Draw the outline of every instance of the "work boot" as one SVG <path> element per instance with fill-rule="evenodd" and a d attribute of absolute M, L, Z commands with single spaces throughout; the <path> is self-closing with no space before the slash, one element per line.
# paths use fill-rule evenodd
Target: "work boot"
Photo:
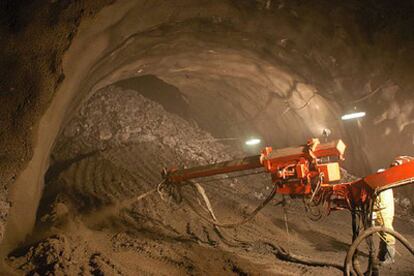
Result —
<path fill-rule="evenodd" d="M 395 261 L 395 252 L 396 252 L 394 244 L 387 244 L 386 242 L 382 241 L 380 241 L 379 251 L 378 258 L 380 262 L 380 265 L 389 265 L 394 263 Z"/>

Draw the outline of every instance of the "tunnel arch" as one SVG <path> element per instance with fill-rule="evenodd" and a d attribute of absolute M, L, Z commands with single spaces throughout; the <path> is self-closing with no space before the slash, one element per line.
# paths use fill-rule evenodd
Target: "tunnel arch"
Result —
<path fill-rule="evenodd" d="M 186 8 L 177 23 L 170 18 L 166 19 L 172 23 L 162 23 L 166 18 L 152 14 L 151 17 L 157 18 L 160 22 L 143 21 L 143 25 L 134 30 L 135 15 L 142 15 L 141 3 L 125 2 L 107 7 L 91 23 L 92 28 L 85 22 L 66 54 L 63 65 L 66 78 L 39 125 L 39 135 L 33 158 L 14 186 L 11 192 L 14 204 L 7 227 L 13 234 L 6 232 L 6 236 L 20 240 L 29 232 L 34 222 L 34 215 L 42 190 L 42 178 L 48 166 L 49 155 L 59 130 L 82 103 L 101 88 L 117 81 L 144 74 L 153 74 L 185 91 L 190 95 L 196 90 L 202 96 L 205 85 L 199 84 L 208 82 L 228 89 L 235 86 L 232 82 L 243 86 L 243 79 L 251 87 L 266 90 L 271 100 L 275 97 L 279 100 L 274 111 L 265 117 L 270 118 L 278 116 L 280 106 L 286 106 L 286 97 L 290 96 L 296 98 L 297 107 L 307 104 L 297 87 L 301 87 L 308 98 L 312 97 L 311 92 L 316 88 L 308 86 L 304 80 L 289 69 L 287 62 L 279 62 L 273 53 L 268 54 L 265 47 L 266 39 L 251 35 L 256 26 L 249 26 L 252 19 L 245 23 L 242 14 L 229 3 L 214 5 L 208 9 L 201 7 L 195 8 L 208 14 L 198 19 L 192 17 L 197 13 Z M 282 147 L 292 142 L 292 138 L 301 143 L 308 133 L 319 134 L 320 129 L 311 130 L 301 121 L 308 119 L 293 112 L 293 120 L 280 120 L 278 124 L 283 128 L 289 128 L 303 134 L 292 137 L 285 136 L 281 141 Z M 261 105 L 242 116 L 236 116 L 244 108 L 240 106 L 232 107 L 230 114 L 235 116 L 234 120 L 238 122 L 261 113 Z M 27 222 L 27 226 L 19 225 L 21 233 L 16 232 L 13 223 L 14 216 L 27 216 L 26 219 L 16 219 Z M 246 92 L 252 96 L 244 102 L 244 107 L 250 107 L 255 91 Z M 186 87 L 189 75 L 196 80 L 195 87 Z M 19 210 L 24 203 L 32 205 L 31 212 Z M 152 12 L 164 12 L 165 7 L 157 6 Z M 210 109 L 206 109 L 201 117 L 209 116 Z M 209 98 L 201 97 L 198 107 Z M 321 97 L 320 105 L 328 106 L 325 100 Z M 219 80 L 223 78 L 229 81 L 223 85 Z M 288 55 L 282 46 L 275 47 Z M 239 30 L 233 28 L 237 23 L 241 25 Z M 269 126 L 265 124 L 261 128 L 265 131 Z M 247 31 L 242 29 L 246 26 L 252 30 Z M 231 39 L 223 39 L 227 34 Z M 225 14 L 218 16 L 223 10 Z M 266 118 L 265 122 L 273 121 Z M 249 125 L 253 128 L 254 121 Z M 218 93 L 217 97 L 224 97 Z M 221 6 L 227 6 L 227 10 Z M 293 94 L 299 91 L 298 95 Z"/>
<path fill-rule="evenodd" d="M 218 136 L 245 136 L 251 133 L 259 133 L 265 137 L 266 142 L 282 146 L 301 143 L 310 136 L 318 136 L 324 127 L 334 128 L 336 137 L 346 137 L 348 144 L 366 146 L 359 134 L 353 135 L 337 120 L 344 107 L 342 103 L 360 92 L 345 93 L 350 77 L 345 75 L 345 71 L 350 75 L 358 73 L 358 69 L 352 68 L 353 63 L 342 60 L 359 53 L 348 45 L 353 42 L 358 44 L 361 39 L 358 32 L 351 40 L 342 28 L 330 28 L 328 22 L 321 21 L 312 24 L 324 26 L 323 32 L 310 34 L 314 27 L 298 15 L 272 12 L 264 6 L 246 17 L 250 7 L 246 2 L 222 1 L 211 4 L 206 1 L 178 5 L 176 1 L 162 2 L 121 1 L 105 8 L 95 18 L 86 20 L 80 25 L 78 34 L 65 56 L 63 63 L 65 79 L 38 125 L 33 158 L 11 189 L 11 198 L 13 202 L 4 245 L 8 250 L 25 237 L 32 229 L 38 202 L 43 188 L 43 177 L 49 165 L 49 156 L 59 132 L 87 99 L 102 88 L 112 84 L 150 75 L 176 88 L 188 104 L 188 112 L 201 127 Z M 350 168 L 360 173 L 367 171 L 371 159 L 366 148 L 359 163 L 349 163 Z M 273 129 L 288 129 L 291 134 L 271 133 Z M 204 104 L 210 101 L 218 109 L 213 113 Z M 339 50 L 344 52 L 343 57 L 333 55 Z M 330 36 L 339 38 L 331 45 Z M 216 121 L 227 122 L 218 127 Z M 339 8 L 336 13 L 343 14 Z M 279 26 L 273 29 L 268 26 Z M 358 87 L 359 83 L 351 85 Z"/>

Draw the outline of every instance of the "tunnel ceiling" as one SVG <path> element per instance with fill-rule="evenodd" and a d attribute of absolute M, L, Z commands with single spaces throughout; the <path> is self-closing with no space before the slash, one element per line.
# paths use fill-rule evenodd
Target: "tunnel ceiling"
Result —
<path fill-rule="evenodd" d="M 103 75 L 104 77 L 95 84 L 95 89 L 115 82 L 120 79 L 125 79 L 147 74 L 154 75 L 177 88 L 185 98 L 194 118 L 202 125 L 218 136 L 242 135 L 244 131 L 266 134 L 266 130 L 273 122 L 275 129 L 289 126 L 299 133 L 309 133 L 309 127 L 301 123 L 301 119 L 330 115 L 306 112 L 306 115 L 294 113 L 311 100 L 315 100 L 317 108 L 325 109 L 326 101 L 318 95 L 315 87 L 309 84 L 299 76 L 285 68 L 275 67 L 272 55 L 267 54 L 257 55 L 254 45 L 249 45 L 249 41 L 243 43 L 243 38 L 231 31 L 227 33 L 230 44 L 224 46 L 218 42 L 212 43 L 212 37 L 216 37 L 216 32 L 205 31 L 209 24 L 202 24 L 203 28 L 198 29 L 174 31 L 172 35 L 165 33 L 161 35 L 163 42 L 156 39 L 149 45 L 142 45 L 141 39 L 137 38 L 130 42 L 126 42 L 127 46 L 123 49 L 110 53 L 107 60 L 103 60 L 97 65 L 97 69 L 92 71 L 92 75 Z M 277 140 L 287 142 L 288 135 Z M 315 133 L 320 131 L 320 125 L 313 129 Z M 219 29 L 226 29 L 226 26 L 214 26 Z M 215 130 L 213 126 L 221 126 L 221 130 Z M 215 112 L 211 112 L 211 106 L 216 106 Z"/>
<path fill-rule="evenodd" d="M 153 75 L 174 86 L 183 94 L 188 103 L 192 118 L 204 128 L 219 137 L 262 135 L 266 142 L 281 146 L 300 143 L 310 136 L 319 136 L 323 128 L 333 128 L 335 137 L 343 137 L 351 147 L 355 159 L 347 165 L 358 174 L 366 173 L 373 167 L 385 164 L 370 152 L 379 145 L 361 133 L 372 132 L 385 138 L 395 131 L 410 138 L 409 130 L 411 111 L 397 102 L 405 99 L 406 89 L 401 82 L 403 73 L 390 71 L 389 64 L 405 63 L 397 57 L 388 53 L 391 38 L 373 29 L 367 33 L 364 25 L 375 24 L 361 21 L 357 13 L 350 13 L 349 7 L 339 6 L 333 9 L 322 5 L 315 11 L 310 11 L 306 5 L 288 5 L 284 3 L 253 3 L 248 1 L 237 4 L 233 2 L 210 3 L 204 2 L 196 7 L 189 3 L 183 3 L 180 9 L 171 2 L 169 8 L 156 4 L 135 4 L 113 25 L 100 33 L 98 41 L 106 44 L 105 49 L 82 78 L 82 84 L 74 102 L 76 106 L 91 93 L 105 86 L 120 80 L 145 75 Z M 368 111 L 372 123 L 356 126 L 350 125 L 347 132 L 339 120 L 341 114 L 355 107 Z M 396 130 L 387 122 L 394 119 L 398 125 Z M 406 45 L 399 47 L 401 56 L 407 50 Z M 397 109 L 403 110 L 404 115 L 393 115 Z M 330 20 L 323 19 L 319 16 L 325 12 Z M 152 10 L 150 14 L 141 14 L 146 9 Z M 390 99 L 397 99 L 393 106 L 389 104 Z M 165 11 L 171 9 L 175 11 L 166 16 Z M 211 106 L 217 107 L 211 113 Z"/>
<path fill-rule="evenodd" d="M 300 144 L 312 136 L 319 136 L 324 127 L 333 129 L 333 137 L 342 137 L 349 146 L 347 167 L 358 175 L 386 165 L 394 155 L 413 153 L 414 106 L 412 72 L 413 45 L 412 18 L 406 15 L 413 6 L 409 1 L 398 8 L 375 1 L 328 2 L 270 1 L 116 1 L 107 7 L 105 1 L 92 7 L 52 6 L 62 13 L 62 22 L 57 24 L 76 26 L 77 33 L 69 38 L 70 45 L 59 45 L 54 62 L 62 63 L 62 71 L 40 64 L 38 72 L 47 71 L 44 78 L 54 79 L 47 89 L 32 87 L 33 103 L 16 109 L 7 109 L 8 115 L 34 109 L 39 110 L 33 117 L 22 117 L 7 127 L 20 138 L 29 140 L 27 152 L 19 149 L 3 135 L 2 142 L 8 149 L 3 160 L 9 160 L 14 153 L 24 156 L 33 149 L 33 157 L 20 160 L 20 165 L 29 160 L 28 168 L 20 174 L 15 173 L 15 167 L 5 164 L 6 186 L 18 176 L 11 198 L 21 202 L 29 200 L 35 209 L 41 193 L 41 184 L 56 137 L 94 94 L 113 85 L 134 90 L 162 105 L 165 109 L 195 123 L 215 137 L 247 137 L 253 135 L 261 136 L 266 143 L 281 146 Z M 12 25 L 3 28 L 16 42 L 37 35 L 44 26 L 52 24 L 33 17 L 33 25 Z M 368 112 L 367 118 L 359 122 L 342 123 L 337 118 L 354 107 Z M 36 55 L 23 49 L 13 49 L 13 44 L 4 49 L 6 55 L 21 50 L 34 61 Z M 17 128 L 33 124 L 33 145 L 25 133 Z M 40 44 L 52 38 L 52 32 L 32 38 Z M 29 187 L 33 194 L 17 199 Z M 164 91 L 174 99 L 173 104 L 159 91 Z M 36 9 L 51 11 L 51 7 L 39 5 Z M 27 78 L 41 78 L 30 70 Z M 11 80 L 6 83 L 8 92 L 14 86 Z M 59 27 L 55 32 L 64 35 L 65 28 Z M 72 10 L 80 12 L 78 16 L 68 16 Z M 5 94 L 2 99 L 9 100 L 14 94 Z M 64 59 L 59 59 L 67 47 Z M 377 151 L 386 145 L 387 151 Z"/>

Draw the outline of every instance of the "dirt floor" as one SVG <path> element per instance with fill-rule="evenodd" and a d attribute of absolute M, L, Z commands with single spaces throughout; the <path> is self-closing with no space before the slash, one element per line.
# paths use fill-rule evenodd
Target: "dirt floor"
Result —
<path fill-rule="evenodd" d="M 212 136 L 178 115 L 167 112 L 161 105 L 144 97 L 137 91 L 112 86 L 103 89 L 84 104 L 62 132 L 53 154 L 54 163 L 50 167 L 46 177 L 46 186 L 37 216 L 36 229 L 25 245 L 10 254 L 7 261 L 11 274 L 34 275 L 255 275 L 341 275 L 341 271 L 334 267 L 309 266 L 281 260 L 278 250 L 282 248 L 291 253 L 309 259 L 336 263 L 340 267 L 351 241 L 351 227 L 350 214 L 345 211 L 336 213 L 316 223 L 308 219 L 299 200 L 292 200 L 286 210 L 286 218 L 282 207 L 269 206 L 251 222 L 235 229 L 223 229 L 219 231 L 198 217 L 185 202 L 162 200 L 157 192 L 137 201 L 138 196 L 154 188 L 161 180 L 160 173 L 163 167 L 179 167 L 216 162 L 243 155 L 241 151 L 234 152 L 231 147 L 215 141 Z M 205 188 L 219 219 L 224 222 L 238 221 L 264 199 L 271 189 L 270 178 L 265 174 L 234 179 L 200 182 Z M 399 247 L 397 262 L 389 268 L 383 268 L 383 275 L 414 275 L 413 259 L 405 249 Z M 394 227 L 410 240 L 414 242 L 414 220 L 407 212 L 400 211 Z M 184 186 L 182 195 L 196 203 L 194 191 Z"/>

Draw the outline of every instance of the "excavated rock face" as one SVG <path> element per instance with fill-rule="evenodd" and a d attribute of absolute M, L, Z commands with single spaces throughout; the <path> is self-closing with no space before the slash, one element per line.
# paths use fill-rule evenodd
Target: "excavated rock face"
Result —
<path fill-rule="evenodd" d="M 260 136 L 265 143 L 278 147 L 301 144 L 309 137 L 319 136 L 324 128 L 332 129 L 332 138 L 342 137 L 349 146 L 346 168 L 353 173 L 361 175 L 386 166 L 395 155 L 413 154 L 414 100 L 412 95 L 413 83 L 413 5 L 411 1 L 401 1 L 397 4 L 386 1 L 309 2 L 295 1 L 114 1 L 91 1 L 87 3 L 52 1 L 48 3 L 16 4 L 7 0 L 2 8 L 2 32 L 1 68 L 6 71 L 0 94 L 0 102 L 5 103 L 1 110 L 0 163 L 2 233 L 12 203 L 3 251 L 8 251 L 32 231 L 41 197 L 45 208 L 63 191 L 64 204 L 86 209 L 111 203 L 128 193 L 134 193 L 144 188 L 128 185 L 115 189 L 116 183 L 132 183 L 137 176 L 127 174 L 139 163 L 126 164 L 131 152 L 127 145 L 132 143 L 135 150 L 142 148 L 151 156 L 158 156 L 157 162 L 146 166 L 155 172 L 163 165 L 209 162 L 234 154 L 221 146 L 210 148 L 208 140 L 214 138 Z M 355 108 L 368 112 L 363 120 L 343 123 L 339 119 L 341 115 Z M 194 126 L 201 132 L 189 133 L 200 141 L 192 143 L 181 136 Z M 47 187 L 42 199 L 44 181 L 57 184 L 54 190 Z M 106 170 L 108 181 L 99 182 L 99 170 Z M 139 176 L 152 184 L 156 179 L 155 174 Z M 90 178 L 90 182 L 80 183 L 75 176 L 79 174 Z M 172 115 L 159 116 L 162 109 Z M 116 160 L 116 169 L 109 160 Z M 46 174 L 49 167 L 57 169 Z M 58 167 L 65 168 L 61 176 Z M 29 17 L 26 10 L 34 11 Z"/>
<path fill-rule="evenodd" d="M 241 155 L 243 151 L 219 143 L 212 135 L 174 113 L 168 112 L 156 97 L 151 100 L 143 96 L 142 90 L 129 89 L 118 83 L 101 89 L 84 103 L 62 131 L 51 155 L 53 162 L 46 174 L 44 192 L 39 206 L 33 240 L 40 240 L 12 252 L 7 260 L 7 264 L 18 272 L 46 275 L 64 274 L 121 275 L 152 274 L 245 274 L 262 272 L 270 266 L 272 272 L 295 275 L 304 273 L 330 275 L 341 273 L 332 268 L 304 267 L 292 264 L 287 265 L 275 258 L 275 246 L 284 246 L 309 258 L 341 260 L 350 234 L 336 230 L 334 235 L 329 232 L 331 225 L 324 232 L 316 222 L 312 231 L 303 225 L 306 218 L 302 206 L 295 202 L 289 204 L 288 222 L 293 228 L 287 233 L 283 229 L 282 210 L 270 206 L 267 213 L 260 214 L 253 223 L 244 225 L 234 230 L 215 228 L 198 217 L 187 203 L 187 199 L 203 211 L 196 193 L 188 186 L 183 186 L 175 200 L 162 200 L 156 192 L 139 201 L 137 196 L 153 189 L 160 180 L 160 172 L 163 167 L 175 165 L 180 167 L 217 162 Z M 211 202 L 212 208 L 221 221 L 238 221 L 270 192 L 271 184 L 269 175 L 252 175 L 241 178 L 222 180 L 223 176 L 200 180 Z M 404 254 L 404 262 L 398 270 L 390 271 L 396 275 L 411 271 Z M 343 170 L 343 181 L 352 181 L 356 178 Z M 343 216 L 335 220 L 345 224 L 350 222 Z M 264 265 L 255 265 L 259 258 Z M 243 255 L 247 260 L 238 259 Z"/>
<path fill-rule="evenodd" d="M 62 131 L 52 155 L 54 162 L 48 171 L 43 195 L 37 215 L 37 223 L 34 235 L 43 237 L 45 232 L 57 233 L 13 252 L 8 260 L 9 265 L 20 272 L 46 274 L 75 274 L 79 273 L 133 275 L 138 272 L 146 274 L 184 273 L 201 274 L 212 273 L 213 269 L 206 267 L 197 255 L 189 256 L 187 247 L 195 244 L 217 247 L 224 239 L 215 228 L 200 219 L 182 202 L 163 202 L 157 193 L 143 200 L 137 200 L 137 196 L 152 189 L 159 181 L 162 168 L 174 164 L 181 167 L 227 160 L 231 157 L 226 147 L 215 141 L 213 136 L 178 116 L 168 112 L 159 104 L 144 97 L 137 91 L 111 86 L 102 89 L 86 102 Z M 249 207 L 250 201 L 262 200 L 269 187 L 268 178 L 252 177 L 243 180 L 215 181 L 205 187 L 214 207 L 220 210 L 220 214 L 239 219 Z M 234 263 L 238 259 L 233 257 L 216 257 L 222 261 L 216 269 L 218 273 L 228 273 L 235 267 Z M 194 191 L 188 187 L 182 187 L 180 195 L 196 203 Z M 122 255 L 129 251 L 137 267 L 130 266 Z M 108 233 L 103 247 L 94 236 L 104 233 Z M 258 234 L 257 230 L 245 229 L 240 232 L 239 236 Z M 150 262 L 156 262 L 158 266 L 151 267 Z"/>
<path fill-rule="evenodd" d="M 136 144 L 157 144 L 161 147 L 168 147 L 175 151 L 174 155 L 181 157 L 189 162 L 207 162 L 212 163 L 230 157 L 224 153 L 224 149 L 216 148 L 208 150 L 208 146 L 216 141 L 212 135 L 195 128 L 195 124 L 192 125 L 182 118 L 174 114 L 168 113 L 161 105 L 142 96 L 139 91 L 122 89 L 115 86 L 110 86 L 99 91 L 82 107 L 77 116 L 74 116 L 63 131 L 63 135 L 58 140 L 52 157 L 57 162 L 75 158 L 97 150 L 104 151 Z M 160 156 L 164 155 L 160 150 Z"/>

